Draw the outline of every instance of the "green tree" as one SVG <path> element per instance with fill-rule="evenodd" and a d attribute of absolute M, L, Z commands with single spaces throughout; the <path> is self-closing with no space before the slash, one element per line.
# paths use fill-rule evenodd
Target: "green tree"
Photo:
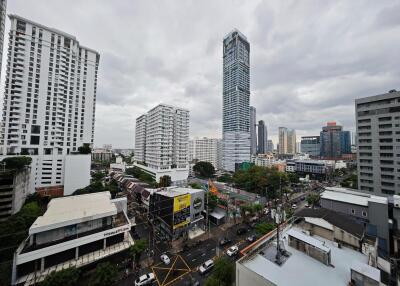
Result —
<path fill-rule="evenodd" d="M 287 173 L 287 175 L 288 179 L 291 184 L 296 184 L 300 182 L 299 176 L 295 173 L 292 173 L 291 172 Z"/>
<path fill-rule="evenodd" d="M 206 281 L 205 285 L 208 286 L 212 286 L 216 285 L 221 286 L 230 286 L 233 284 L 235 277 L 235 268 L 234 264 L 225 257 L 221 257 L 216 260 L 212 273 L 212 274 Z"/>
<path fill-rule="evenodd" d="M 162 188 L 163 187 L 167 187 L 171 186 L 171 177 L 169 175 L 165 175 L 161 177 L 160 176 L 160 180 L 158 186 Z"/>
<path fill-rule="evenodd" d="M 31 157 L 23 156 L 16 156 L 14 157 L 10 157 L 4 158 L 1 162 L 7 170 L 8 169 L 21 169 L 28 165 L 30 165 L 32 161 L 32 159 Z"/>
<path fill-rule="evenodd" d="M 106 174 L 105 173 L 101 171 L 96 171 L 98 172 L 94 172 L 92 175 L 93 182 L 94 181 L 101 181 L 104 177 L 105 179 Z"/>
<path fill-rule="evenodd" d="M 78 285 L 79 277 L 80 273 L 78 269 L 77 269 L 73 267 L 72 268 L 64 269 L 57 272 L 54 271 L 49 274 L 40 285 L 43 286 L 76 286 Z"/>
<path fill-rule="evenodd" d="M 82 146 L 78 147 L 78 152 L 81 154 L 90 154 L 92 150 L 91 149 L 89 144 L 88 143 L 84 143 Z"/>
<path fill-rule="evenodd" d="M 274 229 L 276 224 L 268 223 L 263 222 L 265 223 L 260 223 L 255 226 L 255 227 L 256 232 L 260 235 L 263 235 L 268 233 Z"/>
<path fill-rule="evenodd" d="M 191 188 L 196 189 L 202 189 L 201 185 L 197 183 L 192 183 L 190 184 Z"/>
<path fill-rule="evenodd" d="M 131 246 L 129 250 L 130 254 L 133 256 L 136 263 L 139 263 L 142 253 L 144 252 L 148 245 L 147 242 L 148 241 L 144 239 L 140 239 L 135 241 L 134 245 Z"/>
<path fill-rule="evenodd" d="M 218 197 L 215 195 L 209 192 L 207 192 L 206 203 L 207 201 L 207 196 L 208 198 L 208 208 L 211 213 L 217 206 L 218 204 Z"/>
<path fill-rule="evenodd" d="M 210 178 L 214 177 L 215 172 L 215 168 L 214 167 L 210 162 L 200 161 L 201 162 L 197 162 L 193 167 L 193 170 L 196 176 L 202 178 Z"/>
<path fill-rule="evenodd" d="M 228 173 L 225 173 L 223 174 L 217 178 L 217 181 L 227 183 L 232 183 L 233 181 L 233 180 L 232 176 Z"/>
<path fill-rule="evenodd" d="M 106 286 L 114 284 L 118 275 L 118 271 L 117 267 L 109 262 L 102 262 L 104 263 L 99 263 L 96 267 L 95 273 L 92 275 L 89 284 L 91 286 Z"/>
<path fill-rule="evenodd" d="M 353 174 L 351 175 L 341 182 L 341 186 L 343 187 L 357 189 L 358 187 L 358 178 L 356 174 Z"/>
<path fill-rule="evenodd" d="M 310 193 L 307 197 L 306 199 L 309 205 L 313 208 L 319 203 L 320 199 L 320 195 L 317 193 Z"/>

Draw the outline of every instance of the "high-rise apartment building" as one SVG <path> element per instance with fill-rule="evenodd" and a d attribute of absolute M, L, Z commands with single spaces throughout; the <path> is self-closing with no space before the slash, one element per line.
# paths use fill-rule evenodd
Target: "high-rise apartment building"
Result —
<path fill-rule="evenodd" d="M 146 132 L 147 114 L 144 114 L 136 119 L 135 140 L 135 144 L 134 157 L 136 161 L 141 162 L 145 162 L 146 141 Z"/>
<path fill-rule="evenodd" d="M 303 136 L 302 138 L 301 136 L 300 148 L 301 152 L 307 154 L 308 154 L 312 157 L 319 157 L 320 155 L 320 136 Z"/>
<path fill-rule="evenodd" d="M 153 176 L 158 181 L 161 176 L 168 174 L 173 182 L 178 182 L 185 181 L 188 176 L 188 165 L 189 119 L 189 111 L 184 109 L 164 104 L 159 104 L 146 114 L 141 116 L 136 120 L 135 149 L 139 151 L 138 155 L 135 154 L 136 166 L 141 168 Z"/>
<path fill-rule="evenodd" d="M 0 74 L 1 76 L 2 61 L 3 47 L 4 41 L 5 27 L 6 11 L 7 1 L 5 0 L 0 0 Z"/>
<path fill-rule="evenodd" d="M 256 108 L 252 106 L 250 106 L 250 131 L 251 149 L 251 154 L 256 154 L 257 152 L 257 141 L 256 122 Z"/>
<path fill-rule="evenodd" d="M 289 129 L 285 127 L 279 127 L 279 135 L 278 133 L 279 139 L 279 146 L 278 153 L 281 154 L 295 154 L 296 152 L 296 133 L 294 129 Z"/>
<path fill-rule="evenodd" d="M 268 139 L 267 128 L 263 120 L 260 120 L 258 124 L 258 154 L 265 154 L 267 151 L 267 143 Z"/>
<path fill-rule="evenodd" d="M 400 92 L 392 90 L 389 93 L 357 99 L 355 101 L 357 132 L 357 147 L 358 186 L 360 190 L 372 192 L 378 195 L 389 195 L 398 194 L 400 187 Z"/>
<path fill-rule="evenodd" d="M 223 40 L 223 151 L 223 164 L 225 170 L 232 171 L 241 163 L 250 161 L 251 144 L 250 143 L 250 49 L 250 45 L 245 36 L 237 30 L 232 30 Z"/>
<path fill-rule="evenodd" d="M 351 139 L 349 131 L 344 131 L 342 126 L 336 124 L 336 122 L 328 122 L 326 126 L 322 127 L 322 131 L 320 133 L 320 156 L 323 158 L 328 158 L 333 159 L 342 158 L 342 154 L 351 154 Z"/>
<path fill-rule="evenodd" d="M 219 153 L 220 149 L 219 146 L 221 142 L 221 139 L 213 138 L 207 138 L 206 137 L 199 139 L 194 139 L 189 141 L 189 163 L 195 160 L 199 161 L 203 161 L 211 163 L 214 167 L 214 168 L 218 169 L 220 165 L 219 159 L 220 157 Z"/>
<path fill-rule="evenodd" d="M 66 158 L 68 154 L 77 151 L 79 147 L 85 144 L 92 145 L 94 136 L 95 108 L 97 85 L 97 75 L 100 56 L 98 52 L 80 45 L 79 41 L 74 36 L 15 15 L 9 15 L 11 22 L 9 37 L 8 58 L 3 110 L 2 143 L 3 155 L 13 154 L 32 155 L 32 168 L 35 172 L 35 187 L 63 186 L 70 168 L 77 164 L 85 166 L 84 179 L 80 184 L 71 187 L 82 187 L 81 184 L 89 184 L 90 160 L 90 155 L 81 156 L 84 163 L 79 163 L 78 157 Z"/>

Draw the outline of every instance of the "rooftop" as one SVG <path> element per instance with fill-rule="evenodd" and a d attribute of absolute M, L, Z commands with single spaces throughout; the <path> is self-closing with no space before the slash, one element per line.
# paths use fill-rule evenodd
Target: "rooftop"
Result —
<path fill-rule="evenodd" d="M 117 209 L 115 205 L 111 200 L 111 194 L 108 192 L 101 192 L 96 193 L 56 198 L 52 199 L 49 203 L 46 211 L 43 216 L 38 217 L 29 230 L 29 234 L 37 233 L 74 224 L 110 216 L 117 214 Z"/>
<path fill-rule="evenodd" d="M 317 236 L 311 237 L 301 232 L 301 229 L 289 226 L 282 231 L 284 249 L 291 254 L 285 258 L 285 262 L 280 266 L 267 258 L 268 253 L 276 247 L 276 241 L 267 242 L 268 238 L 265 239 L 266 243 L 260 244 L 253 254 L 246 255 L 237 262 L 256 274 L 277 285 L 323 285 L 327 286 L 346 285 L 350 280 L 350 268 L 355 264 L 366 265 L 368 261 L 367 257 L 361 253 L 349 248 L 338 248 L 333 242 Z M 305 236 L 307 240 L 312 239 L 313 244 L 318 244 L 322 247 L 330 250 L 331 254 L 331 262 L 332 266 L 328 266 L 300 251 L 289 246 L 288 243 L 288 233 L 291 232 Z"/>
<path fill-rule="evenodd" d="M 163 190 L 156 193 L 160 194 L 164 196 L 173 197 L 179 196 L 185 194 L 193 194 L 201 192 L 203 192 L 205 191 L 201 189 L 197 189 L 178 187 L 169 187 L 165 190 Z"/>
<path fill-rule="evenodd" d="M 356 205 L 364 206 L 368 206 L 369 201 L 377 203 L 387 204 L 388 202 L 387 197 L 381 197 L 350 190 L 345 188 L 335 187 L 327 187 L 323 193 L 322 191 L 321 198 L 330 200 L 339 201 Z"/>

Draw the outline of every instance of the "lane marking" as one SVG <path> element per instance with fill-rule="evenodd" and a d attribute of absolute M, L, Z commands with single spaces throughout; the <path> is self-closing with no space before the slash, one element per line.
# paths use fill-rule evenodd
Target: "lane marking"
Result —
<path fill-rule="evenodd" d="M 162 283 L 163 286 L 170 273 L 176 262 L 178 258 L 178 256 L 176 256 L 175 260 L 168 272 L 163 282 Z"/>

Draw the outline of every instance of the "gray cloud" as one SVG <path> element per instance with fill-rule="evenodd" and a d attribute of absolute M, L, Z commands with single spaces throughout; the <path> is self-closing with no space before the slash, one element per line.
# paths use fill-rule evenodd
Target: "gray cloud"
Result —
<path fill-rule="evenodd" d="M 161 1 L 129 0 L 109 1 L 103 0 L 71 1 L 38 0 L 34 1 L 14 0 L 8 2 L 8 11 L 76 35 L 81 44 L 99 50 L 101 57 L 98 84 L 98 96 L 96 114 L 95 144 L 99 146 L 107 142 L 119 147 L 133 147 L 135 118 L 161 102 L 187 107 L 191 113 L 191 136 L 221 136 L 222 84 L 222 39 L 232 28 L 238 28 L 247 36 L 251 44 L 251 104 L 257 108 L 257 118 L 265 121 L 274 140 L 279 126 L 295 127 L 298 135 L 317 134 L 326 121 L 336 120 L 350 130 L 354 130 L 354 98 L 382 93 L 394 88 L 399 88 L 400 69 L 398 48 L 400 44 L 399 2 L 392 0 L 319 1 L 315 0 L 297 1 L 242 1 L 236 0 L 214 1 Z"/>

